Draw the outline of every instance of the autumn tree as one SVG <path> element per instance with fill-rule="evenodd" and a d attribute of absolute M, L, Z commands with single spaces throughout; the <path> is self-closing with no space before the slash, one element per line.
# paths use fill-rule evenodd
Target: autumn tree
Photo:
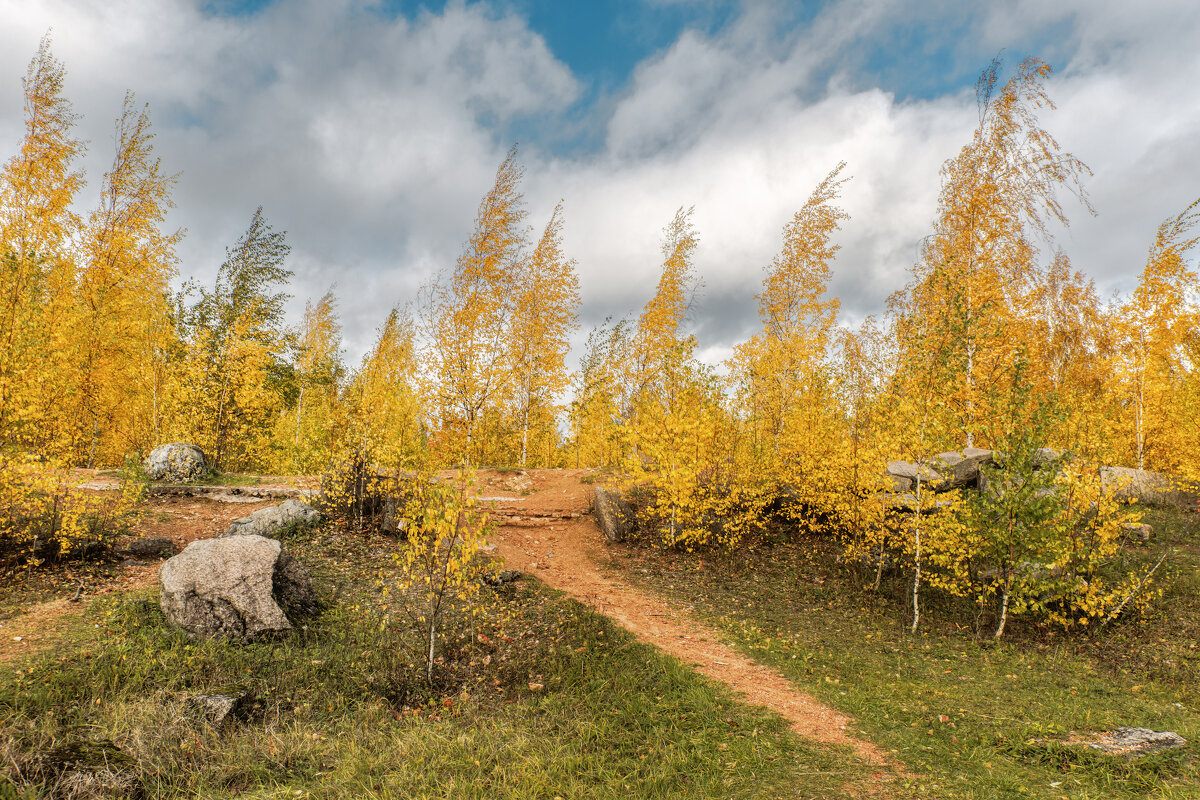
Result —
<path fill-rule="evenodd" d="M 1036 392 L 1059 398 L 1059 434 L 1062 440 L 1071 442 L 1073 450 L 1086 458 L 1111 463 L 1114 456 L 1113 444 L 1118 438 L 1112 430 L 1111 419 L 1115 416 L 1109 378 L 1111 359 L 1116 348 L 1115 330 L 1091 280 L 1073 268 L 1066 254 L 1059 251 L 1033 291 L 1033 313 L 1030 322 L 1029 362 L 1038 368 L 1028 377 Z"/>
<path fill-rule="evenodd" d="M 848 446 L 843 446 L 843 461 L 840 465 L 843 500 L 839 521 L 845 531 L 848 555 L 875 566 L 874 588 L 878 590 L 888 549 L 902 544 L 888 520 L 888 508 L 881 490 L 895 488 L 887 486 L 879 467 L 894 459 L 900 450 L 895 401 L 889 392 L 894 388 L 891 381 L 895 355 L 895 338 L 868 316 L 857 328 L 843 327 L 836 334 L 833 380 L 845 418 Z"/>
<path fill-rule="evenodd" d="M 643 308 L 623 356 L 625 366 L 623 406 L 627 471 L 630 484 L 649 494 L 642 513 L 662 545 L 688 549 L 702 544 L 734 544 L 745 532 L 748 523 L 736 484 L 730 481 L 724 467 L 726 415 L 716 377 L 694 358 L 695 338 L 683 329 L 688 308 L 697 284 L 692 260 L 699 240 L 691 220 L 692 209 L 680 208 L 664 231 L 662 267 L 656 293 Z"/>
<path fill-rule="evenodd" d="M 80 497 L 67 469 L 78 439 L 80 322 L 88 318 L 87 293 L 77 291 L 81 221 L 72 208 L 84 177 L 73 165 L 85 149 L 73 132 L 76 117 L 63 93 L 64 68 L 52 55 L 48 38 L 43 38 L 23 80 L 25 115 L 24 135 L 18 153 L 0 169 L 0 540 L 24 548 L 29 565 L 111 544 L 137 497 L 131 486 L 118 497 Z"/>
<path fill-rule="evenodd" d="M 116 151 L 111 169 L 106 173 L 99 206 L 89 217 L 81 243 L 82 264 L 75 293 L 76 311 L 71 347 L 78 383 L 74 416 L 78 461 L 92 467 L 99 459 L 106 464 L 120 463 L 124 454 L 151 446 L 157 426 L 163 352 L 158 339 L 169 334 L 168 282 L 175 272 L 175 247 L 183 234 L 161 230 L 166 213 L 173 205 L 169 196 L 176 177 L 165 175 L 153 153 L 148 110 L 137 109 L 130 93 L 116 124 Z"/>
<path fill-rule="evenodd" d="M 1197 351 L 1197 330 L 1200 326 L 1200 274 L 1186 263 L 1185 257 L 1200 240 L 1192 231 L 1200 217 L 1200 200 L 1196 200 L 1177 216 L 1164 221 L 1158 229 L 1138 286 L 1120 310 L 1119 323 L 1121 343 L 1114 366 L 1124 382 L 1123 392 L 1129 410 L 1123 428 L 1131 432 L 1133 459 L 1138 468 L 1152 468 L 1177 473 L 1188 470 L 1195 462 L 1178 435 L 1189 431 L 1188 417 L 1194 417 L 1195 407 L 1189 408 L 1178 402 L 1188 396 L 1189 383 L 1197 380 L 1198 364 L 1193 358 Z"/>
<path fill-rule="evenodd" d="M 568 414 L 571 433 L 570 450 L 575 466 L 611 468 L 618 465 L 623 458 L 623 437 L 625 430 L 622 416 L 623 378 L 630 346 L 630 325 L 627 320 L 607 321 L 591 331 L 586 340 L 579 367 L 572 377 L 573 395 Z"/>
<path fill-rule="evenodd" d="M 531 426 L 551 442 L 556 432 L 557 415 L 553 403 L 569 382 L 565 359 L 570 347 L 569 336 L 576 329 L 580 299 L 574 261 L 567 259 L 562 251 L 561 232 L 563 222 L 561 201 L 555 208 L 538 243 L 522 266 L 519 288 L 511 323 L 511 366 L 521 433 L 520 466 L 528 463 Z"/>
<path fill-rule="evenodd" d="M 999 85 L 1001 63 L 997 59 L 982 74 L 977 84 L 979 121 L 970 141 L 942 169 L 942 185 L 934 233 L 925 239 L 911 286 L 912 314 L 931 323 L 922 346 L 935 348 L 949 378 L 944 389 L 962 443 L 973 447 L 980 421 L 987 413 L 982 394 L 1014 361 L 1014 347 L 1029 344 L 1026 323 L 1031 315 L 1032 288 L 1042 277 L 1036 240 L 1050 241 L 1050 223 L 1069 223 L 1057 193 L 1068 188 L 1089 208 L 1080 181 L 1091 172 L 1039 125 L 1038 112 L 1055 107 L 1043 88 L 1051 67 L 1035 59 L 1025 59 L 1007 82 Z"/>
<path fill-rule="evenodd" d="M 450 452 L 469 464 L 475 462 L 479 449 L 478 434 L 481 418 L 508 382 L 510 349 L 507 345 L 525 234 L 523 224 L 526 214 L 519 186 L 524 171 L 518 164 L 514 145 L 498 169 L 493 187 L 484 197 L 477 212 L 474 229 L 451 273 L 435 282 L 423 311 L 430 341 L 424 355 L 429 372 L 434 376 L 434 389 L 444 432 L 451 435 Z M 452 433 L 455 429 L 461 431 L 461 442 Z"/>
<path fill-rule="evenodd" d="M 294 338 L 294 377 L 296 389 L 295 409 L 286 409 L 280 421 L 286 441 L 281 444 L 290 454 L 288 465 L 299 473 L 310 473 L 324 468 L 332 458 L 335 445 L 334 430 L 340 386 L 344 371 L 342 360 L 341 327 L 337 317 L 335 297 L 331 289 L 316 303 L 307 301 L 303 318 Z M 286 428 L 292 428 L 288 437 Z"/>
<path fill-rule="evenodd" d="M 839 247 L 830 240 L 848 215 L 834 204 L 846 179 L 839 177 L 846 164 L 840 163 L 818 184 L 803 206 L 784 227 L 780 252 L 767 268 L 758 307 L 764 330 L 737 349 L 730 365 L 737 381 L 744 414 L 754 428 L 761 471 L 793 497 L 798 520 L 824 519 L 833 510 L 832 493 L 843 488 L 834 477 L 837 461 L 833 452 L 846 441 L 829 357 L 838 307 L 838 299 L 826 297 L 832 272 L 830 264 Z"/>
<path fill-rule="evenodd" d="M 289 296 L 282 289 L 293 273 L 283 265 L 290 250 L 285 232 L 274 231 L 258 207 L 247 230 L 227 253 L 212 288 L 199 287 L 197 300 L 188 306 L 185 299 L 195 287 L 186 287 L 179 314 L 181 337 L 188 345 L 176 379 L 173 434 L 197 442 L 210 457 L 215 469 L 237 469 L 262 462 L 273 425 L 286 400 L 284 393 L 290 369 L 286 356 L 289 340 L 284 324 L 284 304 Z"/>
<path fill-rule="evenodd" d="M 49 38 L 43 38 L 23 80 L 25 115 L 24 136 L 18 153 L 6 163 L 0 176 L 0 331 L 0 441 L 5 446 L 50 448 L 65 456 L 59 400 L 64 399 L 67 387 L 62 384 L 63 372 L 54 366 L 60 361 L 60 347 L 70 334 L 59 325 L 69 320 L 75 265 L 70 245 L 80 228 L 80 220 L 72 209 L 75 198 L 84 181 L 82 172 L 73 167 L 85 146 L 73 133 L 77 116 L 63 94 L 64 68 L 51 54 Z"/>
<path fill-rule="evenodd" d="M 417 330 L 412 317 L 393 308 L 386 319 L 371 350 L 367 353 L 359 370 L 350 380 L 343 396 L 341 419 L 346 420 L 339 430 L 341 450 L 357 454 L 363 463 L 368 463 L 389 474 L 398 475 L 404 470 L 415 470 L 421 467 L 427 429 L 420 380 L 420 365 L 416 341 Z"/>
<path fill-rule="evenodd" d="M 691 359 L 695 349 L 695 338 L 684 332 L 683 325 L 692 296 L 698 284 L 693 265 L 694 253 L 698 245 L 698 238 L 691 220 L 694 209 L 681 207 L 665 230 L 662 251 L 664 259 L 655 295 L 646 304 L 637 320 L 631 344 L 627 397 L 627 402 L 634 406 L 657 399 L 668 399 L 676 384 L 681 366 Z M 636 409 L 632 410 L 636 427 Z"/>

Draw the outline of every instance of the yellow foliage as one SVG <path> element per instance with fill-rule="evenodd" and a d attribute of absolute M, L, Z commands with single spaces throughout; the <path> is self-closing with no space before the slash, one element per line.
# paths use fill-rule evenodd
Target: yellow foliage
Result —
<path fill-rule="evenodd" d="M 407 545 L 394 556 L 402 569 L 402 578 L 397 587 L 398 595 L 411 619 L 424 636 L 426 644 L 425 658 L 427 679 L 432 683 L 438 633 L 446 615 L 454 611 L 475 608 L 474 601 L 479 589 L 478 579 L 481 567 L 477 557 L 489 530 L 486 514 L 479 510 L 473 492 L 473 475 L 462 473 L 453 482 L 434 479 L 430 474 L 424 473 L 400 484 Z"/>
<path fill-rule="evenodd" d="M 388 474 L 421 468 L 425 442 L 425 431 L 422 421 L 422 405 L 418 375 L 419 363 L 416 347 L 414 323 L 410 317 L 393 310 L 385 321 L 373 348 L 364 359 L 363 365 L 345 390 L 341 413 L 343 421 L 338 426 L 339 450 L 358 452 L 364 460 Z"/>
<path fill-rule="evenodd" d="M 565 359 L 569 346 L 569 336 L 577 327 L 577 311 L 580 299 L 574 261 L 566 259 L 561 246 L 562 202 L 555 208 L 542 236 L 530 256 L 521 266 L 520 282 L 511 324 L 511 379 L 515 389 L 515 412 L 520 417 L 521 451 L 518 463 L 526 467 L 531 453 L 539 455 L 545 451 L 541 444 L 552 444 L 556 437 L 558 415 L 555 400 L 569 382 Z M 550 467 L 551 456 L 547 455 L 540 463 Z M 531 434 L 534 440 L 532 449 L 530 445 Z"/>
<path fill-rule="evenodd" d="M 1122 409 L 1119 426 L 1130 465 L 1186 476 L 1200 477 L 1200 458 L 1195 447 L 1199 443 L 1194 402 L 1200 377 L 1200 297 L 1200 274 L 1185 263 L 1184 257 L 1200 241 L 1200 237 L 1192 236 L 1192 229 L 1200 219 L 1200 199 L 1176 216 L 1161 223 L 1138 286 L 1122 308 L 1116 322 L 1118 340 L 1111 367 Z"/>
<path fill-rule="evenodd" d="M 120 492 L 96 495 L 77 490 L 67 468 L 33 458 L 0 452 L 0 545 L 19 547 L 27 554 L 29 564 L 35 566 L 45 561 L 85 554 L 113 543 L 118 533 L 122 532 L 144 492 L 144 485 L 128 480 Z"/>
<path fill-rule="evenodd" d="M 901 369 L 909 368 L 904 362 L 933 356 L 938 362 L 946 423 L 960 445 L 988 446 L 975 438 L 988 414 L 987 388 L 1004 380 L 1018 350 L 1035 354 L 1032 329 L 1038 312 L 1036 286 L 1043 280 L 1035 238 L 1049 239 L 1049 222 L 1068 223 L 1057 194 L 1062 187 L 1074 191 L 1087 206 L 1080 179 L 1090 173 L 1083 163 L 1061 150 L 1054 138 L 1039 125 L 1038 110 L 1054 107 L 1043 87 L 1050 67 L 1035 59 L 1027 59 L 997 93 L 1000 64 L 997 60 L 981 75 L 977 88 L 980 118 L 971 141 L 942 168 L 942 186 L 935 232 L 925 239 L 912 284 L 895 305 L 905 347 Z"/>
<path fill-rule="evenodd" d="M 521 226 L 526 216 L 518 186 L 524 171 L 517 163 L 515 145 L 498 170 L 493 188 L 484 196 L 477 214 L 474 229 L 451 274 L 434 284 L 424 315 L 430 341 L 424 353 L 426 368 L 433 377 L 433 393 L 440 421 L 441 444 L 450 459 L 475 463 L 479 454 L 478 427 L 483 416 L 498 399 L 508 379 L 508 337 L 524 232 Z"/>

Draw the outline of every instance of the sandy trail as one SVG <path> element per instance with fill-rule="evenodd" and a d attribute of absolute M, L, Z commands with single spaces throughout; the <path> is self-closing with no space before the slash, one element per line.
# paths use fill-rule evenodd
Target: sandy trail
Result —
<path fill-rule="evenodd" d="M 680 607 L 604 574 L 597 565 L 604 560 L 604 538 L 593 518 L 585 513 L 591 504 L 591 487 L 581 483 L 576 470 L 530 471 L 523 480 L 532 482 L 525 495 L 510 493 L 507 499 L 490 503 L 507 516 L 497 517 L 498 529 L 492 540 L 507 565 L 525 571 L 611 618 L 643 640 L 680 659 L 708 677 L 729 685 L 748 702 L 768 707 L 783 716 L 796 734 L 812 741 L 850 747 L 864 760 L 874 765 L 886 765 L 887 759 L 880 749 L 847 733 L 850 718 L 799 691 L 778 672 L 749 660 L 721 642 L 718 632 L 695 619 Z M 499 498 L 505 495 L 505 484 L 518 480 L 481 475 L 480 495 Z"/>

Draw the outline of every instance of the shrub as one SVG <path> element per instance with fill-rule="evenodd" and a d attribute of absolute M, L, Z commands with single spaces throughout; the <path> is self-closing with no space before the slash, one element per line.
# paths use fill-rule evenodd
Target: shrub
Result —
<path fill-rule="evenodd" d="M 100 496 L 88 494 L 74 487 L 68 470 L 26 454 L 2 454 L 0 458 L 0 543 L 22 554 L 31 565 L 68 558 L 94 556 L 108 547 L 119 533 L 124 531 L 137 503 L 144 494 L 144 484 L 126 480 L 121 491 Z"/>

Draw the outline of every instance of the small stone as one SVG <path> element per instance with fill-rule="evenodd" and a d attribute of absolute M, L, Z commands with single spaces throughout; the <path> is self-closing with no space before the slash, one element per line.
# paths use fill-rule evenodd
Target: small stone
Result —
<path fill-rule="evenodd" d="M 247 695 L 244 691 L 233 694 L 204 694 L 192 696 L 189 700 L 189 705 L 197 709 L 214 727 L 221 728 L 228 724 L 232 723 L 245 704 Z"/>
<path fill-rule="evenodd" d="M 174 541 L 166 537 L 149 537 L 136 540 L 126 548 L 126 552 L 132 557 L 141 559 L 150 558 L 168 558 L 178 553 L 178 548 Z"/>
<path fill-rule="evenodd" d="M 488 586 L 495 587 L 501 587 L 512 583 L 522 578 L 523 574 L 519 570 L 507 569 L 492 573 L 486 573 L 480 578 L 481 582 Z"/>
<path fill-rule="evenodd" d="M 1152 535 L 1152 529 L 1150 525 L 1143 523 L 1122 523 L 1121 527 L 1123 532 L 1130 538 L 1143 542 L 1148 542 Z"/>
<path fill-rule="evenodd" d="M 1109 755 L 1133 757 L 1181 748 L 1187 746 L 1187 740 L 1172 731 L 1158 731 L 1137 727 L 1121 727 L 1114 730 L 1103 732 L 1089 736 L 1074 736 L 1066 742 L 1069 744 L 1086 746 Z"/>

